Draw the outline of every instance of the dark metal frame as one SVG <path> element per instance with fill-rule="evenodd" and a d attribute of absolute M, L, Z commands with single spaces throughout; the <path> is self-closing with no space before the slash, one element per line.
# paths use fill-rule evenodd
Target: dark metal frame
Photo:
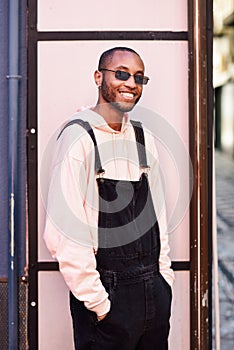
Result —
<path fill-rule="evenodd" d="M 202 343 L 202 349 L 211 349 L 212 306 L 211 308 L 212 244 L 212 151 L 213 139 L 212 135 L 213 113 L 212 64 L 212 0 L 188 0 L 188 19 L 189 25 L 188 32 L 154 31 L 88 31 L 66 32 L 37 32 L 37 0 L 28 0 L 28 119 L 28 143 L 27 147 L 28 163 L 28 205 L 29 241 L 29 291 L 28 295 L 29 301 L 28 338 L 30 350 L 38 350 L 38 271 L 58 271 L 58 264 L 54 262 L 38 262 L 38 219 L 37 214 L 38 192 L 37 136 L 37 41 L 74 40 L 141 40 L 188 41 L 189 47 L 189 90 L 190 154 L 194 169 L 195 179 L 193 195 L 190 208 L 190 261 L 176 261 L 171 264 L 175 271 L 190 270 L 191 328 L 191 349 L 200 349 Z M 196 47 L 194 31 L 195 12 L 194 10 L 196 1 L 202 14 L 200 21 L 201 33 L 199 39 L 201 43 L 201 63 L 205 68 L 201 70 L 202 84 L 196 89 Z M 202 92 L 200 99 L 201 114 L 197 113 L 195 102 L 197 100 L 196 90 Z M 200 298 L 205 296 L 206 289 L 208 292 L 208 306 L 202 307 Z M 199 229 L 203 238 L 199 251 L 197 245 Z M 200 191 L 200 203 L 198 203 L 197 188 L 201 189 L 201 181 L 203 191 Z M 201 284 L 201 290 L 194 289 L 194 282 Z M 202 133 L 201 143 L 199 146 L 197 137 L 198 133 Z M 201 218 L 201 212 L 204 216 L 199 228 L 198 225 Z M 202 259 L 202 270 L 198 263 L 198 259 Z M 198 117 L 201 124 L 202 130 L 197 123 Z M 30 129 L 35 129 L 36 133 L 32 133 Z M 198 168 L 198 159 L 202 166 Z M 199 320 L 197 314 L 202 314 Z M 204 97 L 206 104 L 202 102 Z M 208 329 L 206 318 L 208 318 Z"/>
<path fill-rule="evenodd" d="M 213 200 L 212 187 L 213 169 L 212 171 L 213 145 L 213 95 L 212 76 L 213 16 L 213 0 L 193 0 L 189 2 L 188 12 L 189 24 L 189 86 L 190 156 L 192 160 L 194 172 L 194 189 L 190 207 L 190 259 L 191 263 L 190 286 L 190 308 L 191 349 L 212 349 L 212 223 L 213 219 L 212 214 L 212 206 Z"/>

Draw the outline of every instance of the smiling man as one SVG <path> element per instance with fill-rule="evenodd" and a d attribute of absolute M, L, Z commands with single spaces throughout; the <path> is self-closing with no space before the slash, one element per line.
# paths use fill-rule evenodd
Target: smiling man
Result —
<path fill-rule="evenodd" d="M 153 137 L 139 122 L 129 120 L 127 112 L 132 110 L 141 97 L 143 88 L 148 82 L 149 78 L 144 75 L 145 68 L 141 57 L 134 50 L 124 47 L 117 47 L 104 52 L 100 58 L 98 69 L 93 76 L 98 87 L 98 100 L 96 106 L 78 113 L 62 129 L 58 137 L 58 149 L 53 168 L 48 198 L 47 215 L 44 237 L 52 256 L 58 260 L 60 269 L 70 290 L 70 306 L 73 323 L 75 350 L 89 349 L 102 350 L 168 350 L 168 340 L 171 303 L 171 287 L 174 277 L 170 265 L 165 206 L 159 173 L 158 157 Z"/>

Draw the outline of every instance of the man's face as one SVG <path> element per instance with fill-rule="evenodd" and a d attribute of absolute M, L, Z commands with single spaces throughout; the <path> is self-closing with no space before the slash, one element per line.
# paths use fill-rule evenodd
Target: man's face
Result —
<path fill-rule="evenodd" d="M 127 81 L 122 81 L 117 79 L 114 72 L 106 71 L 102 71 L 103 77 L 100 89 L 100 96 L 101 102 L 109 103 L 117 110 L 121 112 L 127 112 L 131 111 L 140 98 L 142 93 L 142 85 L 136 84 L 133 76 L 130 76 Z M 116 71 L 117 70 L 125 71 L 135 75 L 135 74 L 144 75 L 144 65 L 140 57 L 133 53 L 126 51 L 116 51 L 108 62 L 104 68 Z"/>

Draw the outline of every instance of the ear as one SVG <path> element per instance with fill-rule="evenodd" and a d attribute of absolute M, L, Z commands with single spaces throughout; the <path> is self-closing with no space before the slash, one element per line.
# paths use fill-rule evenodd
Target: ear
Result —
<path fill-rule="evenodd" d="M 94 76 L 95 82 L 98 87 L 101 86 L 103 77 L 102 73 L 100 71 L 96 70 L 94 74 Z"/>

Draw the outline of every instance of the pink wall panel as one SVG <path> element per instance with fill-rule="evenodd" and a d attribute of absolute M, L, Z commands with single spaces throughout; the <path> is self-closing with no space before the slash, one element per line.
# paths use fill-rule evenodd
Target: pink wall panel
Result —
<path fill-rule="evenodd" d="M 101 0 L 97 1 L 89 0 L 84 1 L 78 0 L 38 0 L 38 29 L 42 31 L 61 31 L 90 30 L 187 30 L 187 0 L 147 0 L 147 3 L 140 0 L 120 0 L 117 2 L 112 2 L 108 0 Z"/>
<path fill-rule="evenodd" d="M 145 86 L 143 96 L 138 106 L 131 114 L 132 118 L 140 119 L 155 136 L 155 141 L 158 147 L 162 168 L 163 178 L 165 183 L 167 207 L 170 226 L 171 259 L 176 260 L 189 260 L 189 216 L 188 212 L 189 194 L 188 174 L 189 176 L 188 139 L 188 70 L 187 61 L 188 53 L 187 42 L 156 41 L 152 42 L 134 41 L 110 42 L 100 41 L 96 42 L 78 41 L 55 42 L 39 42 L 38 47 L 38 158 L 39 201 L 38 205 L 39 223 L 39 248 L 38 255 L 40 261 L 49 261 L 51 258 L 44 244 L 42 237 L 45 213 L 43 201 L 45 200 L 48 185 L 49 171 L 55 140 L 55 131 L 82 105 L 91 105 L 96 103 L 97 89 L 93 79 L 93 73 L 97 66 L 98 58 L 103 51 L 111 47 L 120 45 L 132 47 L 141 54 L 146 66 L 146 73 L 150 78 L 149 84 Z M 71 329 L 70 317 L 68 307 L 68 291 L 59 272 L 40 272 L 39 285 L 39 348 L 44 350 L 72 348 Z M 170 349 L 189 349 L 189 271 L 184 272 L 178 271 L 173 289 L 173 301 L 170 340 Z M 183 209 L 174 217 L 174 211 L 178 207 Z M 184 196 L 183 201 L 178 199 L 183 191 Z M 52 322 L 55 318 L 59 322 Z"/>
<path fill-rule="evenodd" d="M 145 86 L 143 96 L 137 108 L 131 114 L 132 118 L 139 119 L 154 133 L 159 152 L 165 186 L 171 243 L 171 256 L 173 260 L 187 260 L 189 256 L 189 225 L 188 206 L 189 202 L 188 183 L 188 163 L 189 159 L 187 154 L 188 144 L 188 93 L 187 42 L 137 42 L 121 42 L 122 45 L 129 46 L 137 50 L 143 57 L 146 67 L 146 73 L 150 78 L 149 84 Z M 38 105 L 39 161 L 39 172 L 43 154 L 48 153 L 48 144 L 55 130 L 81 106 L 95 104 L 97 96 L 97 90 L 93 77 L 93 73 L 96 68 L 99 55 L 103 50 L 120 44 L 119 42 L 102 42 L 39 42 L 38 71 Z M 39 235 L 39 259 L 48 261 L 49 255 Z M 39 206 L 40 213 L 39 232 L 42 233 L 44 221 L 44 209 L 41 202 Z M 43 186 L 39 186 L 39 196 L 40 200 L 44 198 L 43 191 L 47 192 L 43 182 Z M 181 190 L 186 198 L 181 201 Z M 174 217 L 175 209 L 182 208 Z M 179 141 L 183 145 L 182 149 L 178 147 Z M 45 168 L 43 164 L 43 174 L 45 174 Z M 183 241 L 183 246 L 179 243 Z"/>

